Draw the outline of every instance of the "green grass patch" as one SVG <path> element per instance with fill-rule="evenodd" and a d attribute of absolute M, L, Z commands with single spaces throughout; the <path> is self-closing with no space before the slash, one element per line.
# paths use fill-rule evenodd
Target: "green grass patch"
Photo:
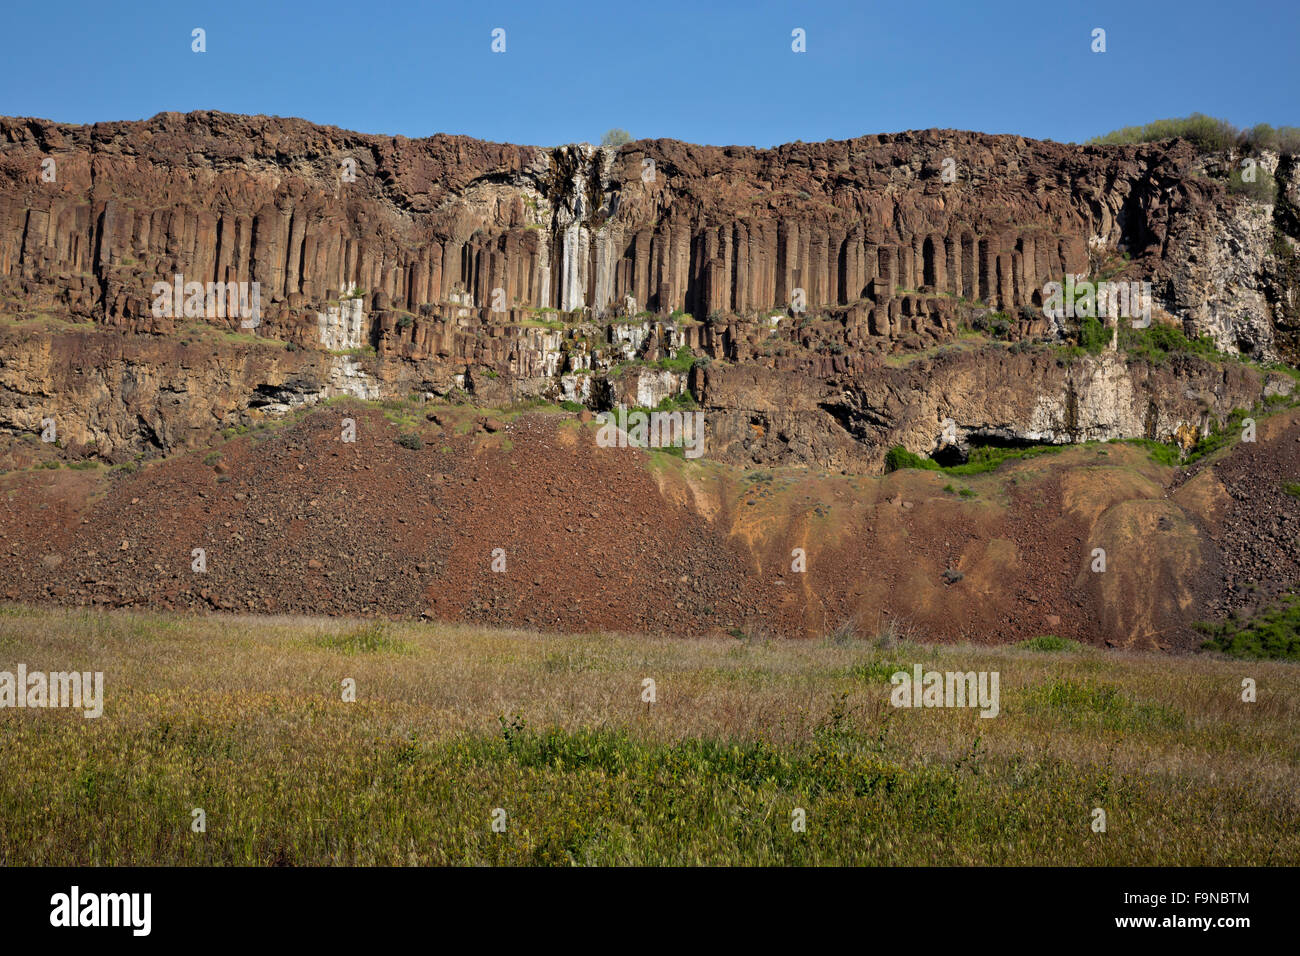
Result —
<path fill-rule="evenodd" d="M 1228 619 L 1219 623 L 1197 625 L 1210 638 L 1201 646 L 1207 650 L 1215 650 L 1237 658 L 1300 660 L 1300 594 L 1286 596 L 1267 609 L 1247 620 Z"/>
<path fill-rule="evenodd" d="M 315 640 L 317 646 L 350 655 L 388 652 L 393 653 L 409 653 L 411 649 L 409 645 L 394 637 L 382 622 L 368 624 L 345 632 L 325 635 Z"/>
<path fill-rule="evenodd" d="M 1142 438 L 1143 439 L 1134 438 L 1130 439 L 1112 439 L 1109 443 L 1120 444 L 1126 444 L 1146 449 L 1151 460 L 1163 466 L 1171 467 L 1179 464 L 1182 458 L 1180 449 L 1175 445 Z"/>
<path fill-rule="evenodd" d="M 1024 649 L 1042 652 L 1071 652 L 1081 650 L 1083 646 L 1075 641 L 1058 637 L 1054 635 L 1041 635 L 1021 642 L 1014 646 Z"/>
<path fill-rule="evenodd" d="M 871 659 L 854 665 L 849 669 L 848 674 L 853 679 L 872 684 L 889 684 L 894 673 L 903 672 L 911 676 L 912 670 L 911 665 L 881 659 Z"/>
<path fill-rule="evenodd" d="M 1096 317 L 1085 317 L 1080 324 L 1079 344 L 1082 349 L 1091 354 L 1100 354 L 1110 342 L 1112 334 Z"/>
<path fill-rule="evenodd" d="M 1250 413 L 1248 409 L 1234 409 L 1229 415 L 1227 421 L 1221 424 L 1216 422 L 1209 433 L 1201 438 L 1191 452 L 1185 457 L 1185 464 L 1189 465 L 1227 446 L 1241 437 L 1243 422 Z"/>
<path fill-rule="evenodd" d="M 901 445 L 892 447 L 885 457 L 885 473 L 890 473 L 901 470 L 910 469 L 941 471 L 938 463 L 929 458 L 912 453 Z"/>
<path fill-rule="evenodd" d="M 973 449 L 965 463 L 944 467 L 929 458 L 912 453 L 902 446 L 895 446 L 885 455 L 885 469 L 887 473 L 910 468 L 924 470 L 938 471 L 950 476 L 965 476 L 986 473 L 995 470 L 1006 461 L 1026 459 L 1046 454 L 1055 454 L 1063 450 L 1063 446 L 1041 445 L 1024 448 L 1003 448 L 988 446 L 980 446 Z M 965 497 L 971 497 L 975 492 L 965 489 L 960 493 Z M 944 490 L 948 490 L 953 486 L 947 486 Z"/>
<path fill-rule="evenodd" d="M 695 359 L 690 349 L 686 347 L 681 347 L 674 356 L 660 359 L 656 365 L 661 368 L 680 373 L 688 372 L 695 363 Z"/>
<path fill-rule="evenodd" d="M 1125 732 L 1146 732 L 1180 729 L 1185 722 L 1184 715 L 1176 709 L 1162 704 L 1132 701 L 1114 686 L 1066 679 L 1053 679 L 1029 690 L 1024 699 L 1025 709 L 1032 714 L 1050 714 L 1073 726 Z"/>
<path fill-rule="evenodd" d="M 563 331 L 566 327 L 563 321 L 555 319 L 539 318 L 536 317 L 524 320 L 519 324 L 523 327 L 530 328 L 541 328 L 553 331 Z"/>
<path fill-rule="evenodd" d="M 104 670 L 113 676 L 102 721 L 66 711 L 10 711 L 0 723 L 0 859 L 13 866 L 308 865 L 674 865 L 1040 865 L 1115 866 L 1295 865 L 1300 856 L 1296 745 L 1287 707 L 1298 686 L 1294 666 L 1266 665 L 1272 705 L 1232 707 L 1222 692 L 1239 682 L 1239 662 L 1153 653 L 1040 655 L 1004 648 L 894 646 L 870 650 L 858 642 L 767 641 L 762 623 L 746 624 L 739 640 L 661 640 L 632 635 L 543 635 L 434 624 L 42 610 L 0 605 L 0 670 L 22 659 Z M 925 660 L 936 670 L 998 669 L 1003 675 L 1003 713 L 989 721 L 967 710 L 892 708 L 888 678 Z M 654 706 L 638 702 L 640 681 L 653 673 L 670 674 Z M 1103 838 L 1088 827 L 1092 807 L 1106 807 L 1111 828 Z M 203 806 L 208 832 L 190 832 L 191 810 Z M 395 656 L 389 637 L 409 641 L 411 653 Z M 346 678 L 356 679 L 355 701 L 340 693 Z M 506 813 L 504 831 L 494 832 L 495 807 Z"/>
<path fill-rule="evenodd" d="M 1236 357 L 1220 352 L 1209 335 L 1202 335 L 1190 339 L 1181 329 L 1172 326 L 1154 324 L 1145 328 L 1135 328 L 1126 320 L 1119 325 L 1118 346 L 1131 358 L 1141 359 L 1157 365 L 1163 363 L 1173 354 L 1191 355 L 1213 361 L 1235 361 Z"/>

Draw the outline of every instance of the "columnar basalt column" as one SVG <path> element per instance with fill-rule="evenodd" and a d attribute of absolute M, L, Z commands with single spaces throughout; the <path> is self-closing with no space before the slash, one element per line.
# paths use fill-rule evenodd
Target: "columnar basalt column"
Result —
<path fill-rule="evenodd" d="M 877 302 L 887 301 L 895 295 L 899 284 L 897 259 L 898 255 L 898 249 L 891 245 L 880 245 L 878 249 L 878 266 L 875 287 L 876 291 L 875 298 Z"/>
<path fill-rule="evenodd" d="M 739 314 L 744 314 L 750 307 L 750 267 L 748 230 L 744 222 L 737 222 L 732 229 L 732 239 L 734 270 L 734 276 L 732 284 L 732 297 L 731 310 Z"/>
<path fill-rule="evenodd" d="M 947 277 L 942 290 L 954 296 L 962 296 L 962 279 L 961 246 L 959 235 L 950 235 L 944 239 L 946 251 Z"/>

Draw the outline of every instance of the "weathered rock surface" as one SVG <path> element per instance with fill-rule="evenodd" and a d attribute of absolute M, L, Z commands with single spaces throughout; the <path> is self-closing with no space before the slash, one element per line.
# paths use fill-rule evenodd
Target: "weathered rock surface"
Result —
<path fill-rule="evenodd" d="M 894 444 L 920 453 L 933 454 L 951 448 L 963 455 L 974 445 L 1063 444 L 1133 437 L 1169 440 L 1185 430 L 1202 435 L 1237 408 L 1253 406 L 1265 393 L 1290 394 L 1294 386 L 1291 376 L 1242 365 L 1225 366 L 1198 359 L 1180 358 L 1160 367 L 1128 362 L 1111 352 L 1069 360 L 1047 350 L 993 349 L 920 357 L 903 367 L 882 366 L 811 374 L 807 372 L 715 365 L 704 371 L 701 392 L 710 426 L 710 455 L 721 459 L 785 465 L 808 461 L 834 467 L 871 467 Z"/>
<path fill-rule="evenodd" d="M 1043 285 L 1068 273 L 1151 282 L 1157 306 L 1186 329 L 1261 359 L 1295 356 L 1300 342 L 1297 189 L 1292 160 L 1263 157 L 1279 188 L 1272 204 L 1230 195 L 1224 183 L 1234 157 L 1203 158 L 1184 142 L 1089 148 L 936 129 L 763 150 L 651 140 L 615 148 L 513 146 L 440 135 L 420 140 L 362 135 L 296 120 L 204 112 L 82 127 L 0 117 L 0 315 L 92 323 L 107 339 L 77 332 L 4 335 L 0 427 L 25 431 L 51 413 L 67 422 L 66 434 L 109 455 L 180 446 L 250 415 L 345 393 L 368 397 L 465 391 L 486 404 L 539 396 L 593 406 L 654 404 L 693 383 L 723 455 L 735 459 L 874 463 L 886 442 L 933 451 L 940 422 L 952 418 L 960 438 L 1061 441 L 1144 434 L 1161 439 L 1258 398 L 1263 380 L 1190 365 L 1158 374 L 1108 358 L 1061 362 L 1049 355 L 929 360 L 900 371 L 881 359 L 941 345 L 991 309 L 1004 314 L 1011 339 L 1051 339 L 1055 327 L 1042 315 Z M 162 314 L 154 284 L 257 284 L 260 314 Z M 685 349 L 716 364 L 687 374 L 653 366 Z"/>

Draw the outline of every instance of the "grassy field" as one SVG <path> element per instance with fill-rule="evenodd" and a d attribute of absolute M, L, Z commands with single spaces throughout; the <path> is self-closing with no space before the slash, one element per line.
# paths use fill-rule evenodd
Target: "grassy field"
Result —
<path fill-rule="evenodd" d="M 859 640 L 758 643 L 492 632 L 447 626 L 305 619 L 87 613 L 0 607 L 0 670 L 92 670 L 105 674 L 104 714 L 96 720 L 65 710 L 0 709 L 0 864 L 1066 864 L 1300 864 L 1300 666 L 1286 662 L 1118 654 L 1044 639 L 1024 648 L 935 647 Z M 920 663 L 927 669 L 999 672 L 1002 713 L 984 720 L 972 709 L 904 709 L 890 706 L 890 673 Z M 1257 682 L 1257 702 L 1241 702 L 1242 679 Z M 644 678 L 655 680 L 656 703 L 642 702 Z M 1094 808 L 1106 810 L 1106 832 L 1093 832 Z M 791 828 L 796 807 L 806 814 L 806 832 Z M 206 833 L 192 828 L 195 808 L 205 811 Z M 356 702 L 342 699 L 348 678 L 356 681 Z M 496 809 L 504 810 L 505 832 L 492 829 Z"/>

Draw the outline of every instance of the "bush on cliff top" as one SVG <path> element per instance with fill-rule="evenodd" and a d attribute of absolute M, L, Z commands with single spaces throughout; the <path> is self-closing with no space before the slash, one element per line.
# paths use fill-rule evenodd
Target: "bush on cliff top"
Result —
<path fill-rule="evenodd" d="M 1199 113 L 1194 113 L 1187 117 L 1159 119 L 1144 125 L 1125 127 L 1088 140 L 1088 144 L 1125 144 L 1153 142 L 1176 138 L 1187 139 L 1205 152 L 1225 150 L 1236 144 L 1239 131 L 1229 122 Z"/>
<path fill-rule="evenodd" d="M 1269 149 L 1285 154 L 1300 154 L 1300 127 L 1274 127 L 1262 123 L 1242 131 L 1227 121 L 1196 112 L 1186 117 L 1155 120 L 1144 125 L 1125 127 L 1088 140 L 1088 144 L 1112 145 L 1154 142 L 1174 138 L 1187 139 L 1203 152 L 1218 152 L 1234 147 Z"/>

